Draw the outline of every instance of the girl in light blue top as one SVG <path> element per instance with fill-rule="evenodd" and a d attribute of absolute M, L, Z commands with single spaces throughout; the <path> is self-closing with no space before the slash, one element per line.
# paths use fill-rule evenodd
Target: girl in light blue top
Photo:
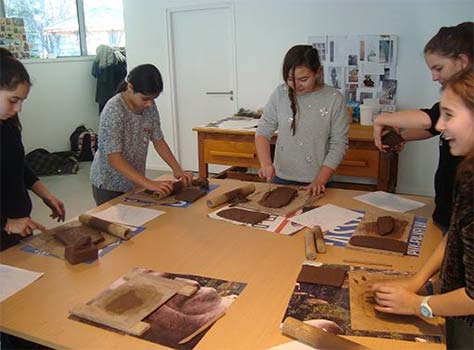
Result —
<path fill-rule="evenodd" d="M 255 142 L 261 167 L 259 171 L 259 176 L 267 181 L 283 184 L 304 185 L 314 195 L 325 191 L 325 186 L 344 156 L 348 145 L 347 135 L 349 127 L 349 120 L 346 114 L 344 98 L 337 90 L 320 82 L 321 66 L 317 50 L 309 45 L 298 45 L 293 47 L 287 52 L 283 64 L 283 78 L 285 83 L 276 88 L 265 107 L 264 112 L 257 129 Z M 278 134 L 275 151 L 274 164 L 270 152 L 270 139 L 276 130 Z"/>
<path fill-rule="evenodd" d="M 192 173 L 183 171 L 164 138 L 161 128 L 160 116 L 154 100 L 159 96 L 163 89 L 163 82 L 159 70 L 151 64 L 144 64 L 134 68 L 119 88 L 119 92 L 108 101 L 103 110 L 100 118 L 98 151 L 95 156 L 91 168 L 91 177 L 92 189 L 95 201 L 99 205 L 130 190 L 135 186 L 140 186 L 164 194 L 169 194 L 172 190 L 172 181 L 159 181 L 146 178 L 145 173 L 146 159 L 150 140 L 159 155 L 171 168 L 175 177 L 187 185 L 192 181 Z"/>

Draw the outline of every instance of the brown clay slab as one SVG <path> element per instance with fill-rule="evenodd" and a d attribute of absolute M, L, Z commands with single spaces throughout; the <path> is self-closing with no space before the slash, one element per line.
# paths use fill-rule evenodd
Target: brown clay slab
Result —
<path fill-rule="evenodd" d="M 265 193 L 260 200 L 259 204 L 269 208 L 280 208 L 285 206 L 289 204 L 297 195 L 297 190 L 291 187 L 282 186 L 274 189 L 270 191 Z"/>
<path fill-rule="evenodd" d="M 191 203 L 202 197 L 206 195 L 206 191 L 199 189 L 201 188 L 193 188 L 189 187 L 191 188 L 185 188 L 175 195 L 175 199 L 181 201 L 185 201 L 189 203 Z"/>
<path fill-rule="evenodd" d="M 342 269 L 336 269 L 324 267 L 317 267 L 313 266 L 303 265 L 301 270 L 297 278 L 297 282 L 309 283 L 314 284 L 324 285 L 338 287 L 342 286 L 346 276 L 346 271 Z"/>
<path fill-rule="evenodd" d="M 389 238 L 372 236 L 352 236 L 349 242 L 351 246 L 362 247 L 379 250 L 395 252 L 396 253 L 405 254 L 407 247 L 407 243 L 399 240 Z"/>
<path fill-rule="evenodd" d="M 236 208 L 229 208 L 231 209 L 226 209 L 218 212 L 217 215 L 226 219 L 235 221 L 254 225 L 268 218 L 270 215 L 268 214 L 247 210 Z"/>

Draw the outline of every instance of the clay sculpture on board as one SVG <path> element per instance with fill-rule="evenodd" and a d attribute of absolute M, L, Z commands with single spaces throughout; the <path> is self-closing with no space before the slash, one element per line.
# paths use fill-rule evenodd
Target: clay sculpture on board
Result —
<path fill-rule="evenodd" d="M 250 224 L 254 225 L 268 218 L 270 215 L 268 214 L 246 210 L 235 208 L 226 209 L 221 211 L 217 213 L 218 216 L 234 221 Z"/>
<path fill-rule="evenodd" d="M 297 190 L 293 188 L 289 187 L 282 186 L 275 189 L 265 193 L 260 200 L 259 203 L 263 206 L 270 208 L 280 208 L 285 206 L 289 204 L 297 195 Z"/>
<path fill-rule="evenodd" d="M 194 188 L 190 187 L 192 188 L 185 188 L 175 195 L 175 200 L 185 201 L 189 203 L 191 203 L 202 197 L 206 195 L 206 192 L 202 190 L 199 188 Z"/>

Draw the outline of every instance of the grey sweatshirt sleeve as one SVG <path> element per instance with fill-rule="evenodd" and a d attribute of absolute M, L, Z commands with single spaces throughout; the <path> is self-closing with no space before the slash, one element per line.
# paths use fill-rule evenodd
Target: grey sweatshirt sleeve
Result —
<path fill-rule="evenodd" d="M 256 136 L 263 136 L 270 140 L 274 133 L 278 128 L 278 118 L 277 107 L 280 96 L 278 87 L 272 94 L 264 108 L 264 111 L 262 116 L 259 120 L 258 126 L 256 132 Z"/>
<path fill-rule="evenodd" d="M 333 112 L 331 116 L 331 128 L 328 143 L 328 151 L 324 160 L 323 165 L 327 166 L 335 170 L 343 158 L 348 147 L 348 138 L 349 122 L 343 96 L 339 93 L 338 94 L 332 109 Z"/>

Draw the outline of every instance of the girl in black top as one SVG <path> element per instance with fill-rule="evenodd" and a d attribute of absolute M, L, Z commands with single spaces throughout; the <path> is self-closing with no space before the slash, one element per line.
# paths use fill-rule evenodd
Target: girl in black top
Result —
<path fill-rule="evenodd" d="M 31 85 L 30 78 L 23 64 L 12 56 L 7 50 L 3 49 L 0 52 L 0 159 L 1 166 L 0 171 L 1 216 L 0 226 L 1 230 L 0 243 L 0 252 L 18 243 L 21 238 L 31 234 L 37 229 L 41 230 L 45 229 L 42 225 L 30 218 L 32 204 L 28 192 L 28 188 L 39 196 L 52 211 L 51 217 L 64 221 L 65 215 L 64 203 L 51 194 L 25 163 L 24 156 L 24 149 L 21 138 L 21 127 L 18 117 L 23 101 L 27 98 Z"/>
<path fill-rule="evenodd" d="M 424 51 L 426 63 L 431 72 L 433 80 L 438 82 L 443 86 L 448 79 L 465 68 L 472 65 L 474 57 L 474 22 L 465 22 L 456 26 L 450 27 L 442 27 L 434 37 L 426 44 Z M 376 146 L 383 152 L 387 146 L 383 145 L 381 141 L 383 127 L 405 128 L 401 131 L 401 135 L 405 141 L 423 140 L 441 134 L 434 128 L 440 116 L 439 103 L 437 103 L 430 109 L 410 110 L 389 114 L 382 114 L 374 120 L 374 137 Z M 433 214 L 433 221 L 442 227 L 443 233 L 447 230 L 452 212 L 453 190 L 456 168 L 463 157 L 457 157 L 450 154 L 448 144 L 440 136 L 439 149 L 439 161 L 435 176 L 435 210 Z"/>

